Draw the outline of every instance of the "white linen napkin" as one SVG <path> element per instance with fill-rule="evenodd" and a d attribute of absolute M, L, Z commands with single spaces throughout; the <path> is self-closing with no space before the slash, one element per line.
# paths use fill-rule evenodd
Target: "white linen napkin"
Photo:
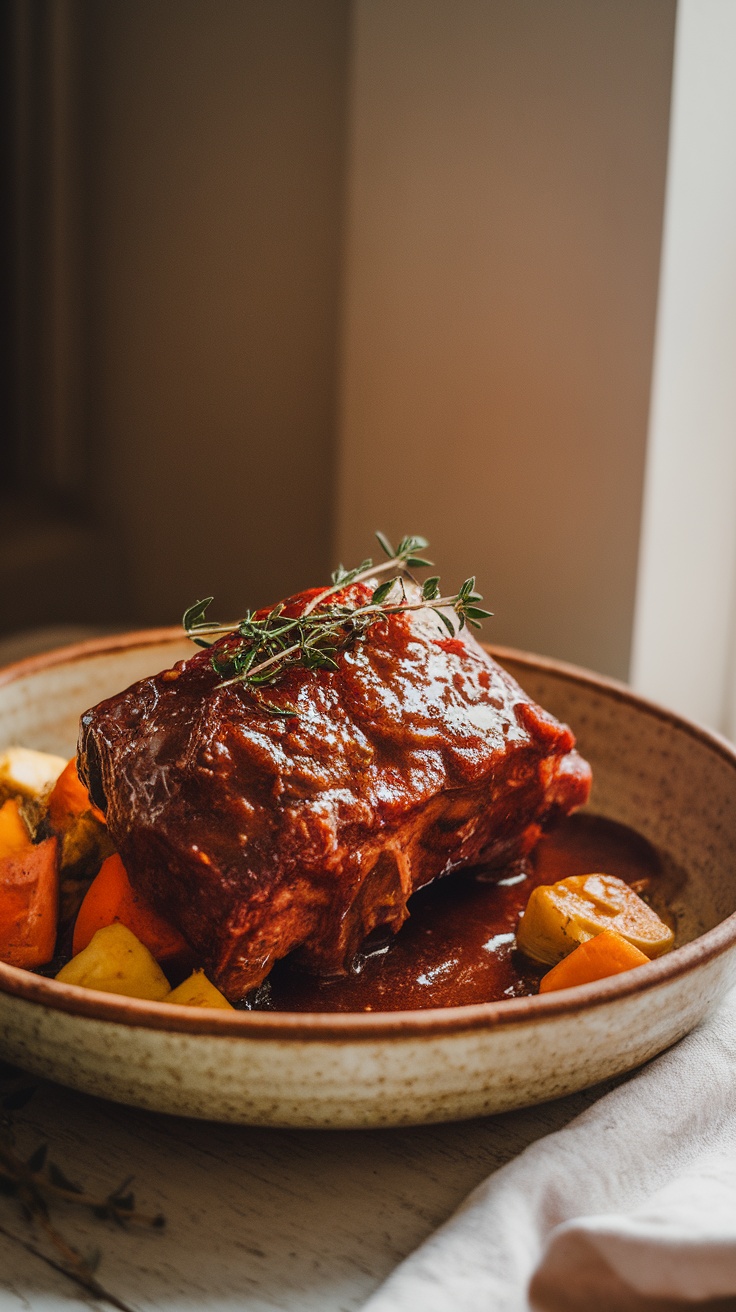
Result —
<path fill-rule="evenodd" d="M 565 1128 L 535 1143 L 476 1189 L 454 1215 L 391 1275 L 365 1306 L 364 1312 L 611 1312 L 674 1312 L 709 1299 L 708 1309 L 736 1309 L 736 989 L 696 1031 L 595 1104 Z"/>

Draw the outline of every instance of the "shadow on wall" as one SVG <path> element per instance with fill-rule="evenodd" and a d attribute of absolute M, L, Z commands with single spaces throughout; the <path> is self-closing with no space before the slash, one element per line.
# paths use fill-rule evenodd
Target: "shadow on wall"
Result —
<path fill-rule="evenodd" d="M 325 576 L 330 561 L 340 248 L 350 9 L 340 0 L 212 0 L 122 0 L 32 3 L 16 36 L 18 136 L 16 147 L 18 218 L 31 217 L 36 249 L 19 244 L 15 328 L 25 386 L 16 413 L 17 501 L 24 509 L 3 535 L 15 543 L 5 573 L 18 569 L 18 521 L 30 499 L 42 528 L 23 549 L 63 580 L 53 595 L 68 614 L 57 615 L 55 599 L 39 595 L 34 617 L 25 610 L 10 621 L 16 627 L 70 618 L 157 624 L 175 621 L 196 595 L 213 592 L 224 616 Z M 45 407 L 38 405 L 39 380 L 51 378 L 54 395 Z M 95 606 L 95 589 L 112 593 L 112 616 Z M 28 270 L 41 253 L 48 264 L 41 286 Z M 47 524 L 65 539 L 48 544 Z"/>

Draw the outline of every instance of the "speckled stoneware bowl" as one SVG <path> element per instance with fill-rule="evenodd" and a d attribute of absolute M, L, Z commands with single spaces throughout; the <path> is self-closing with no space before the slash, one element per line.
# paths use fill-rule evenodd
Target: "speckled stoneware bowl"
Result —
<path fill-rule="evenodd" d="M 394 1125 L 471 1117 L 549 1100 L 635 1067 L 684 1036 L 736 979 L 736 753 L 726 742 L 631 694 L 625 687 L 553 661 L 500 649 L 494 653 L 535 699 L 573 727 L 595 774 L 590 810 L 632 826 L 675 858 L 688 874 L 676 901 L 679 947 L 671 954 L 625 975 L 557 993 L 444 1010 L 348 1015 L 205 1011 L 125 999 L 58 983 L 0 964 L 0 1054 L 30 1071 L 117 1101 L 181 1115 L 264 1125 L 331 1127 Z M 90 705 L 192 652 L 180 631 L 158 630 L 74 646 L 0 670 L 0 745 L 19 743 L 69 756 L 74 752 L 79 714 Z"/>

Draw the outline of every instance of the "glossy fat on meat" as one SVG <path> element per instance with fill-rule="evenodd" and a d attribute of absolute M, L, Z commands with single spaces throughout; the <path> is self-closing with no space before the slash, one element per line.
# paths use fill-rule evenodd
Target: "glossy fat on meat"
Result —
<path fill-rule="evenodd" d="M 275 961 L 296 950 L 301 967 L 323 976 L 345 973 L 368 935 L 396 933 L 406 917 L 412 891 L 459 868 L 480 863 L 501 866 L 531 850 L 546 825 L 587 801 L 591 770 L 574 749 L 573 732 L 533 703 L 466 630 L 451 639 L 431 611 L 395 615 L 339 657 L 338 672 L 291 669 L 259 695 L 274 707 L 297 711 L 285 718 L 272 714 L 242 684 L 222 688 L 205 650 L 85 712 L 81 722 L 78 766 L 96 804 L 106 811 L 108 826 L 134 886 L 184 934 L 216 983 L 233 1001 L 262 982 Z M 370 597 L 371 588 L 356 584 L 339 597 L 358 605 Z M 316 593 L 289 598 L 288 613 L 296 614 Z"/>

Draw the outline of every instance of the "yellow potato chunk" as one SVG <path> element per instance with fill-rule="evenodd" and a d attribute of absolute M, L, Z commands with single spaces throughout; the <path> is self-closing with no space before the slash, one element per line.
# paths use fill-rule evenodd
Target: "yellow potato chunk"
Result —
<path fill-rule="evenodd" d="M 164 998 L 166 1002 L 178 1005 L 215 1008 L 233 1009 L 231 1005 L 219 990 L 211 983 L 202 970 L 197 970 Z"/>
<path fill-rule="evenodd" d="M 651 959 L 669 950 L 673 945 L 674 933 L 647 904 L 622 880 L 606 874 L 593 873 L 569 877 L 553 885 L 541 885 L 532 892 L 517 931 L 517 945 L 526 954 L 539 962 L 554 965 L 579 946 L 605 930 L 612 929 Z"/>
<path fill-rule="evenodd" d="M 157 1001 L 163 1000 L 170 993 L 170 986 L 162 970 L 149 951 L 128 928 L 120 923 L 115 923 L 97 931 L 88 945 L 60 970 L 56 977 L 58 981 L 113 994 Z"/>
<path fill-rule="evenodd" d="M 0 797 L 19 795 L 28 800 L 38 801 L 48 793 L 66 764 L 65 758 L 19 746 L 10 746 L 0 754 Z"/>
<path fill-rule="evenodd" d="M 0 858 L 15 856 L 24 851 L 31 844 L 31 835 L 20 812 L 16 799 L 8 799 L 0 808 Z"/>

